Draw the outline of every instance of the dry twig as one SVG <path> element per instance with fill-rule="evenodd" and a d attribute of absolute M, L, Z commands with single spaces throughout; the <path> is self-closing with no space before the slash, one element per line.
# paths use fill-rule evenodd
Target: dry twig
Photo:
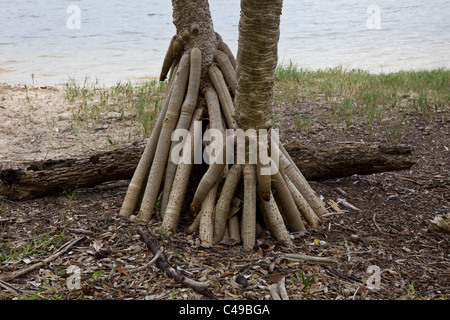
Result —
<path fill-rule="evenodd" d="M 325 265 L 329 265 L 334 264 L 339 262 L 334 258 L 322 257 L 309 256 L 300 254 L 295 254 L 281 253 L 279 257 L 294 261 L 302 261 L 313 264 Z"/>
<path fill-rule="evenodd" d="M 39 268 L 48 263 L 54 260 L 66 252 L 74 245 L 81 240 L 85 238 L 86 237 L 82 236 L 74 239 L 68 242 L 61 247 L 60 246 L 59 250 L 45 259 L 26 268 L 21 269 L 16 271 L 0 275 L 0 281 L 8 281 L 16 278 L 26 274 L 34 270 Z"/>
<path fill-rule="evenodd" d="M 189 278 L 185 276 L 178 271 L 169 264 L 166 260 L 164 253 L 161 252 L 159 257 L 156 260 L 156 266 L 167 274 L 171 278 L 177 282 L 185 285 L 191 288 L 195 291 L 207 297 L 212 299 L 216 299 L 215 295 L 208 289 L 209 285 L 208 283 L 199 282 L 195 280 Z M 160 247 L 158 241 L 150 233 L 147 229 L 142 228 L 138 230 L 138 234 L 141 236 L 143 241 L 152 252 L 156 256 L 160 251 Z"/>

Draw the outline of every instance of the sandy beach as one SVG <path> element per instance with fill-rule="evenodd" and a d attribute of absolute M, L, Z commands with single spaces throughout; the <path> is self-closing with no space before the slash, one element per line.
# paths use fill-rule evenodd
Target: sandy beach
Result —
<path fill-rule="evenodd" d="M 85 122 L 76 120 L 80 107 L 79 101 L 71 103 L 65 96 L 64 88 L 60 86 L 30 87 L 6 85 L 0 85 L 0 161 L 25 161 L 49 159 L 58 159 L 75 156 L 95 151 L 107 150 L 114 147 L 108 142 L 121 140 L 125 136 L 130 137 L 129 141 L 123 141 L 123 143 L 133 142 L 132 128 L 136 125 L 132 119 L 124 119 L 123 114 L 116 112 L 106 112 L 97 119 Z"/>

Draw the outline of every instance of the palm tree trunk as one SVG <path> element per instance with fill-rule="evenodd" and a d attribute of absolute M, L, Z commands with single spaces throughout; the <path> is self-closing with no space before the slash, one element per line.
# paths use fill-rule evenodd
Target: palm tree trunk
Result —
<path fill-rule="evenodd" d="M 218 45 L 218 41 L 215 34 L 213 23 L 209 7 L 208 0 L 172 0 L 173 14 L 173 22 L 176 28 L 177 33 L 176 37 L 182 41 L 184 51 L 188 51 L 195 47 L 199 48 L 202 53 L 202 73 L 201 90 L 211 83 L 208 78 L 208 68 L 213 62 L 216 49 Z"/>
<path fill-rule="evenodd" d="M 236 69 L 238 86 L 236 92 L 235 105 L 237 126 L 245 130 L 250 128 L 257 129 L 267 129 L 272 126 L 271 117 L 272 94 L 273 90 L 275 69 L 278 61 L 278 51 L 277 49 L 280 31 L 280 17 L 282 9 L 282 0 L 241 0 L 241 16 L 239 24 L 239 45 L 237 55 L 237 65 Z"/>

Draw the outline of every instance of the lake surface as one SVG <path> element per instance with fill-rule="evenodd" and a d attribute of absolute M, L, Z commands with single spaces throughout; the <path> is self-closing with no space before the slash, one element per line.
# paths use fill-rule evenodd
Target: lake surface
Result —
<path fill-rule="evenodd" d="M 51 0 L 0 0 L 1 15 L 0 22 L 0 83 L 47 85 L 55 85 L 72 78 L 78 81 L 96 81 L 108 85 L 121 81 L 139 81 L 159 75 L 160 67 L 169 41 L 175 30 L 172 20 L 171 2 L 151 0 L 75 0 L 71 1 Z M 291 61 L 303 69 L 323 69 L 331 67 L 356 68 L 376 73 L 423 69 L 450 68 L 450 0 L 444 0 L 367 0 L 285 0 L 281 20 L 281 36 L 279 44 L 279 62 L 286 64 Z M 237 50 L 238 29 L 240 6 L 240 0 L 209 0 L 215 28 L 236 54 Z"/>

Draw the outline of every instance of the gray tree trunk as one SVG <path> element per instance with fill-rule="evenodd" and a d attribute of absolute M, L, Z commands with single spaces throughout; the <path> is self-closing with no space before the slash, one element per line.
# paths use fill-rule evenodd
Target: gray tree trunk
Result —
<path fill-rule="evenodd" d="M 218 45 L 218 41 L 215 34 L 209 6 L 208 0 L 172 0 L 173 12 L 173 22 L 176 28 L 177 36 L 181 38 L 183 43 L 184 51 L 191 50 L 194 46 L 200 49 L 202 53 L 202 79 L 200 89 L 201 90 L 211 83 L 208 76 L 208 67 L 214 62 L 214 53 Z"/>

